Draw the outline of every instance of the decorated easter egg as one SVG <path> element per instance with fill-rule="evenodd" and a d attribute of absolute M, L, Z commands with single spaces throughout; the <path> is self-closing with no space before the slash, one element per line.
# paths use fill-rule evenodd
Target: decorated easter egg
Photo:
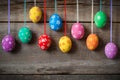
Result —
<path fill-rule="evenodd" d="M 69 52 L 72 46 L 72 41 L 71 40 L 68 36 L 64 36 L 60 38 L 59 43 L 59 47 L 61 51 L 65 53 Z"/>
<path fill-rule="evenodd" d="M 84 34 L 84 28 L 82 24 L 78 23 L 74 23 L 72 26 L 71 31 L 71 35 L 72 33 L 73 38 L 78 39 L 79 39 L 83 38 Z"/>
<path fill-rule="evenodd" d="M 99 39 L 97 35 L 95 34 L 91 34 L 87 37 L 86 44 L 88 49 L 90 50 L 94 50 L 98 47 L 99 41 Z"/>
<path fill-rule="evenodd" d="M 112 59 L 116 57 L 118 50 L 117 46 L 112 42 L 109 42 L 105 47 L 105 56 L 106 54 L 107 58 Z"/>
<path fill-rule="evenodd" d="M 15 38 L 11 35 L 6 35 L 2 40 L 2 47 L 4 51 L 8 52 L 12 51 L 15 47 Z"/>
<path fill-rule="evenodd" d="M 105 25 L 107 20 L 107 16 L 106 15 L 103 11 L 100 11 L 96 13 L 94 19 L 96 27 L 101 28 L 103 28 Z"/>
<path fill-rule="evenodd" d="M 34 7 L 32 7 L 29 12 L 29 17 L 31 21 L 35 23 L 39 22 L 42 16 L 42 12 L 40 8 L 36 6 Z"/>
<path fill-rule="evenodd" d="M 47 35 L 43 34 L 45 35 L 41 35 L 38 40 L 38 44 L 39 46 L 42 50 L 46 50 L 50 47 L 51 43 L 51 38 Z"/>
<path fill-rule="evenodd" d="M 61 17 L 57 14 L 56 13 L 52 15 L 51 15 L 49 19 L 49 23 L 50 29 L 54 30 L 55 31 L 59 30 L 62 26 L 62 21 Z"/>
<path fill-rule="evenodd" d="M 27 27 L 21 27 L 18 33 L 18 36 L 20 40 L 22 43 L 26 43 L 30 42 L 31 38 L 32 38 L 32 34 L 30 29 Z"/>

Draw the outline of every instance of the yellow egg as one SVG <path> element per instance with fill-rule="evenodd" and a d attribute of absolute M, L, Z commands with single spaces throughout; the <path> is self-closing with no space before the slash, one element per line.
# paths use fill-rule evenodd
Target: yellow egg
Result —
<path fill-rule="evenodd" d="M 99 43 L 99 39 L 97 35 L 95 34 L 91 34 L 87 37 L 86 44 L 88 49 L 90 50 L 94 50 L 98 47 Z"/>
<path fill-rule="evenodd" d="M 72 46 L 72 41 L 71 40 L 68 36 L 64 36 L 60 38 L 59 43 L 59 47 L 61 51 L 65 53 L 69 52 Z"/>
<path fill-rule="evenodd" d="M 29 17 L 31 21 L 35 23 L 39 22 L 42 16 L 42 12 L 40 8 L 36 6 L 34 7 L 32 7 L 29 12 Z"/>

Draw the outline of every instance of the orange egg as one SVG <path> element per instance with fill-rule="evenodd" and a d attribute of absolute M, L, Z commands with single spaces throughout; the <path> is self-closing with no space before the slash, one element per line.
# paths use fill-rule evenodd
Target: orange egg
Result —
<path fill-rule="evenodd" d="M 90 50 L 94 50 L 98 47 L 99 43 L 99 39 L 97 35 L 95 34 L 91 34 L 87 37 L 86 44 L 88 49 Z"/>

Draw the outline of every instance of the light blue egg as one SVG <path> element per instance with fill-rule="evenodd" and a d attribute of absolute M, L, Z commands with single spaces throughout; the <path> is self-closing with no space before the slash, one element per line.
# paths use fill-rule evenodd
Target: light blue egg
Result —
<path fill-rule="evenodd" d="M 61 18 L 58 14 L 54 13 L 56 14 L 51 15 L 49 19 L 49 23 L 50 29 L 54 30 L 55 31 L 59 30 L 60 28 L 61 30 L 62 24 L 62 19 Z"/>

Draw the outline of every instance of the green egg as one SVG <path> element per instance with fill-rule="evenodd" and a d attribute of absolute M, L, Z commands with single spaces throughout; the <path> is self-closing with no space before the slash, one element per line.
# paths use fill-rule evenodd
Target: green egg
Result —
<path fill-rule="evenodd" d="M 29 43 L 32 37 L 32 35 L 31 30 L 27 27 L 21 27 L 18 33 L 18 36 L 21 42 L 24 43 Z"/>
<path fill-rule="evenodd" d="M 103 28 L 105 25 L 107 21 L 107 17 L 105 13 L 102 11 L 100 11 L 96 13 L 94 18 L 95 24 L 97 28 Z"/>

